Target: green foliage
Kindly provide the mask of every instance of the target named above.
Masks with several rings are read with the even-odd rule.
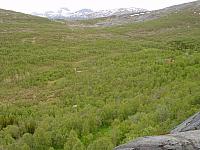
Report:
[[[30,120],[26,122],[25,123],[26,132],[29,133],[33,134],[34,133],[36,128],[36,124],[34,120]]]
[[[68,139],[67,137],[67,141],[64,146],[64,150],[84,150],[85,149],[84,146],[79,139],[78,136],[74,130],[71,130]]]
[[[200,105],[200,96],[199,95],[195,96],[192,100],[192,105],[196,106],[194,105]]]
[[[25,133],[21,138],[22,143],[24,143],[30,147],[32,150],[34,148],[35,142],[33,137],[32,134],[28,133]]]
[[[78,140],[74,146],[73,146],[72,150],[85,150],[85,148],[83,144],[82,144],[80,140],[79,141]]]
[[[50,147],[51,147],[52,142],[51,140],[51,136],[50,132],[47,131],[43,128],[37,128],[37,129],[34,134],[33,136],[34,138],[35,146],[34,144],[35,149],[42,150],[42,149],[46,149]]]
[[[17,126],[13,125],[11,125],[7,126],[5,129],[4,127],[4,132],[6,132],[6,133],[11,135],[13,137],[11,138],[18,139],[20,136],[19,128]]]
[[[177,50],[186,51],[186,50],[190,50],[192,49],[194,51],[199,51],[200,45],[200,43],[197,41],[190,39],[189,40],[187,39],[185,40],[177,40],[171,41],[168,43],[172,46],[171,47]]]
[[[111,150],[113,148],[113,144],[112,144],[111,140],[110,140],[106,138],[101,138],[97,140],[92,143],[88,146],[87,150]]]

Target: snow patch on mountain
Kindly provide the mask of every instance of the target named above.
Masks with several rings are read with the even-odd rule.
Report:
[[[41,13],[33,12],[32,15],[43,17],[46,17],[50,19],[84,19],[90,19],[106,17],[113,16],[118,16],[127,14],[131,14],[144,12],[148,11],[144,9],[131,7],[132,8],[124,8],[114,9],[106,10],[94,11],[90,9],[82,9],[78,11],[74,12],[71,11],[67,8],[60,8],[59,10],[55,11],[47,11],[43,13]]]

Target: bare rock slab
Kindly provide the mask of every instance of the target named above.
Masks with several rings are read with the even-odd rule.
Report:
[[[200,112],[197,113],[193,116],[188,119],[181,124],[171,131],[172,134],[175,133],[189,131],[196,130],[200,130]]]
[[[120,147],[115,148],[115,150],[200,150],[200,130],[195,130],[197,131],[190,131],[173,134],[166,135],[160,136],[155,136],[143,137],[136,140],[127,144],[119,146]]]
[[[115,150],[200,150],[200,111],[193,116],[188,119],[171,131],[171,134],[158,136],[151,136],[139,138],[127,144],[122,145],[115,148]]]

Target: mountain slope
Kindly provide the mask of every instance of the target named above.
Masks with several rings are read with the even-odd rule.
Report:
[[[46,17],[50,19],[67,19],[78,20],[99,18],[112,16],[116,16],[128,14],[133,13],[145,12],[148,10],[137,8],[123,8],[107,10],[93,11],[90,9],[83,9],[75,12],[69,11],[71,10],[64,8],[62,8],[56,11],[48,11],[44,13],[35,13],[37,12],[32,13],[32,15],[44,17]]]
[[[122,15],[106,17],[98,20],[97,18],[96,21],[92,21],[92,20],[86,22],[95,22],[92,24],[90,24],[90,27],[106,27],[116,25],[120,25],[132,23],[141,22],[157,19],[171,14],[181,13],[182,11],[186,11],[186,10],[190,11],[194,11],[192,12],[197,15],[199,14],[200,4],[200,2],[198,1],[194,1],[196,2],[187,3],[179,5],[173,6],[158,10],[152,11],[147,11],[135,13],[122,14]]]
[[[112,148],[141,136],[164,134],[191,115],[200,110],[199,92],[200,80],[200,16],[196,6],[191,4],[190,8],[183,9],[177,13],[168,13],[156,19],[143,22],[100,28],[86,28],[69,26],[68,22],[55,22],[47,19],[4,10],[0,10],[0,109],[0,149],[31,149],[35,150],[54,149],[60,150],[65,149],[78,149],[99,150]]]

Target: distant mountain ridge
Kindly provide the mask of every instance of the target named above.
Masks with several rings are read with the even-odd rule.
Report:
[[[148,11],[146,9],[138,8],[130,7],[132,8],[124,8],[114,9],[106,10],[94,11],[90,9],[82,9],[78,11],[74,12],[71,11],[67,8],[60,8],[59,10],[55,11],[47,11],[43,13],[41,13],[33,12],[32,15],[49,18],[50,19],[73,19],[71,20],[80,19],[90,19],[106,17],[113,16],[118,16],[128,14],[130,14],[144,12]]]

